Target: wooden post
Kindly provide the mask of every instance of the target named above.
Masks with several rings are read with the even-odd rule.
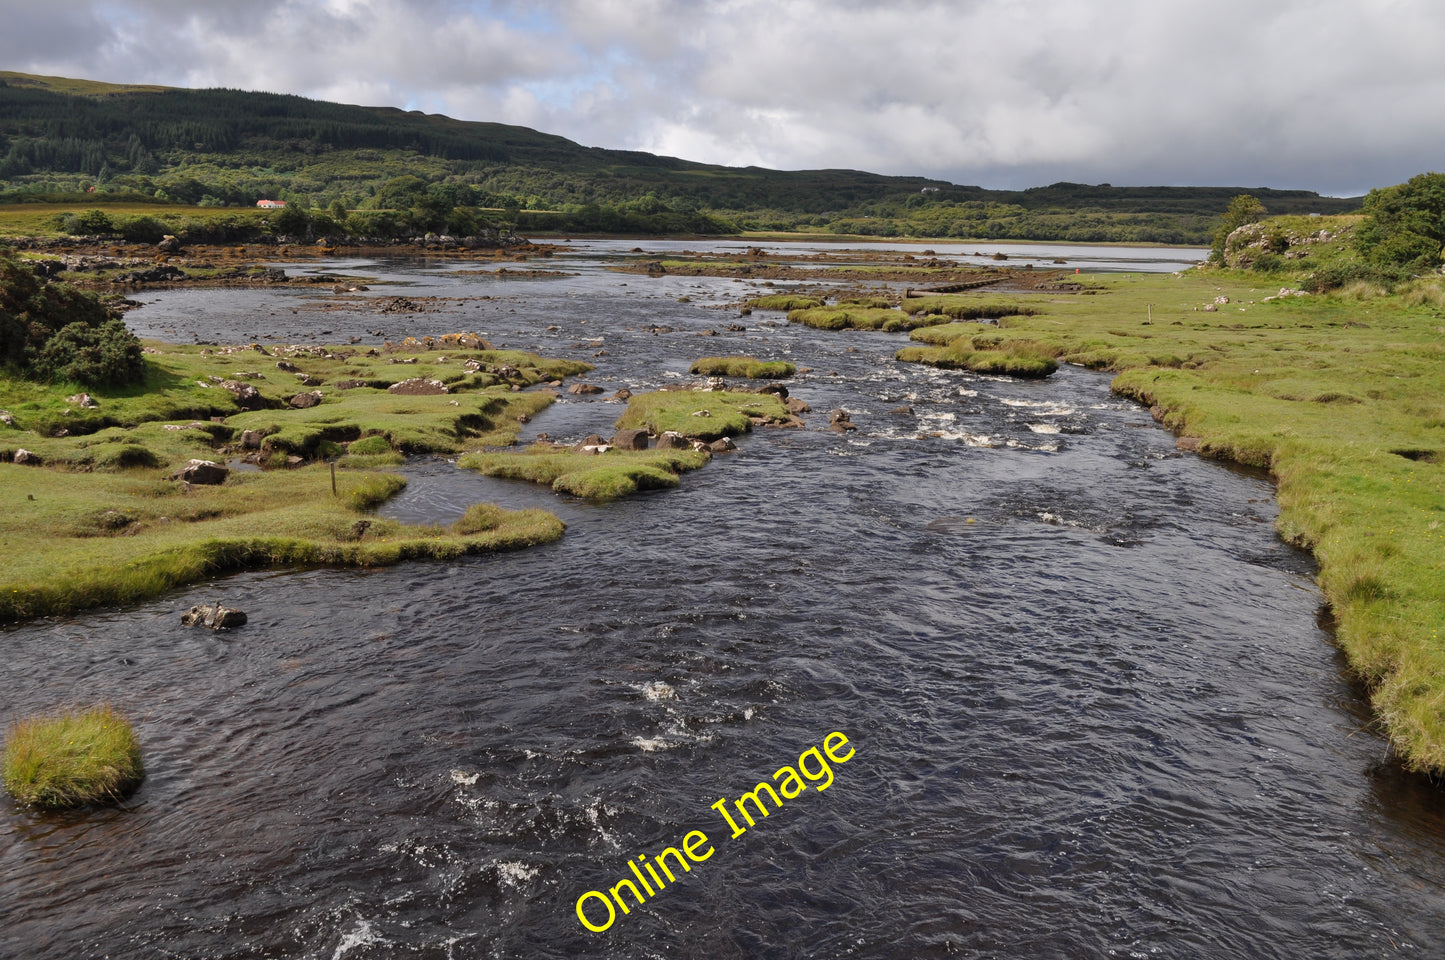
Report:
[[[337,496],[336,468],[334,462],[330,464],[331,481],[331,485],[333,496]]]

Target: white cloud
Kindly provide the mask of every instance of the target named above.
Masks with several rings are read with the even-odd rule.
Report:
[[[10,68],[117,81],[260,89],[529,125],[591,145],[648,150],[704,161],[785,168],[848,167],[1007,187],[1060,180],[1289,186],[1352,193],[1432,168],[1445,147],[1445,127],[1435,122],[1445,90],[1437,52],[1445,46],[1445,9],[1425,0],[1282,0],[1264,6],[1248,0],[1190,4],[1149,0],[1072,0],[832,2],[821,0],[477,0],[239,0],[212,6],[181,0],[101,0],[43,7],[24,0],[0,0],[0,57]]]

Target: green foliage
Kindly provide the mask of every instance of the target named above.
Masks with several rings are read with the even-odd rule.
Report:
[[[105,211],[93,208],[78,214],[69,214],[64,217],[62,227],[68,234],[85,236],[104,235],[113,232],[114,225],[110,217]]]
[[[1413,177],[1404,184],[1372,190],[1365,199],[1363,207],[1366,217],[1356,239],[1359,250],[1372,264],[1388,267],[1397,267],[1416,272],[1428,271],[1440,265],[1445,244],[1445,174],[1425,173]]]
[[[120,386],[142,382],[146,369],[139,342],[120,320],[112,319],[108,310],[94,297],[65,284],[46,282],[27,264],[11,254],[0,252],[0,364],[19,374],[39,379],[64,380],[94,386]]]
[[[108,704],[82,711],[66,711],[53,715],[21,719],[11,726],[4,753],[3,780],[6,790],[22,805],[45,809],[59,809],[120,800],[138,786],[144,775],[138,741],[130,724]]]
[[[37,376],[57,381],[68,381],[93,386],[123,386],[140,382],[145,379],[145,363],[140,342],[121,320],[110,320],[97,327],[78,322],[67,324],[49,338],[31,366]]]
[[[1219,226],[1213,236],[1210,259],[1215,262],[1222,262],[1227,238],[1231,232],[1243,225],[1257,222],[1265,217],[1267,212],[1263,204],[1252,195],[1243,194],[1234,197],[1223,215]]]

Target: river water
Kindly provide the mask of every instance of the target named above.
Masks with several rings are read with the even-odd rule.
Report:
[[[788,386],[815,408],[807,430],[759,430],[675,488],[598,506],[459,470],[441,457],[408,463],[411,485],[385,512],[414,521],[450,520],[477,499],[552,508],[569,526],[562,542],[523,553],[367,571],[268,571],[201,583],[148,603],[0,631],[4,719],[64,703],[110,699],[136,720],[149,776],[123,808],[43,817],[0,803],[0,956],[17,958],[764,957],[1432,957],[1445,937],[1445,805],[1438,790],[1393,765],[1331,643],[1309,558],[1278,541],[1268,480],[1180,453],[1143,410],[1109,395],[1107,377],[1071,367],[1033,384],[895,363],[898,334],[818,332],[724,306],[765,288],[734,281],[611,274],[600,267],[630,246],[589,243],[544,265],[562,277],[480,276],[453,262],[355,261],[298,268],[351,269],[376,281],[370,295],[464,297],[412,315],[321,309],[333,294],[290,290],[152,292],[128,320],[142,335],[239,342],[266,335],[309,343],[474,329],[499,343],[597,363],[587,381],[637,391],[681,379],[694,357],[740,352],[812,367]],[[696,861],[651,896],[596,934],[578,922],[578,898],[601,926],[606,891],[695,832]],[[609,430],[621,405],[568,397],[529,425],[562,440]],[[748,827],[732,801],[801,762],[810,779],[736,838],[714,804]],[[222,635],[180,627],[181,611],[216,599],[249,612],[247,626]],[[1176,270],[1176,252],[1138,252],[1138,267]],[[828,410],[850,410],[856,433],[827,432]],[[804,753],[835,732],[832,762]]]

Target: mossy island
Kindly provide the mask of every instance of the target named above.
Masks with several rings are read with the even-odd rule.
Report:
[[[764,361],[744,356],[730,356],[726,357],[705,357],[694,361],[690,368],[690,372],[695,375],[749,379],[784,379],[794,376],[797,371],[796,365],[786,361]]]
[[[139,743],[131,724],[108,703],[81,710],[69,710],[17,720],[8,731],[2,763],[4,788],[20,805],[42,810],[55,810],[121,801],[137,788],[145,777]]]

